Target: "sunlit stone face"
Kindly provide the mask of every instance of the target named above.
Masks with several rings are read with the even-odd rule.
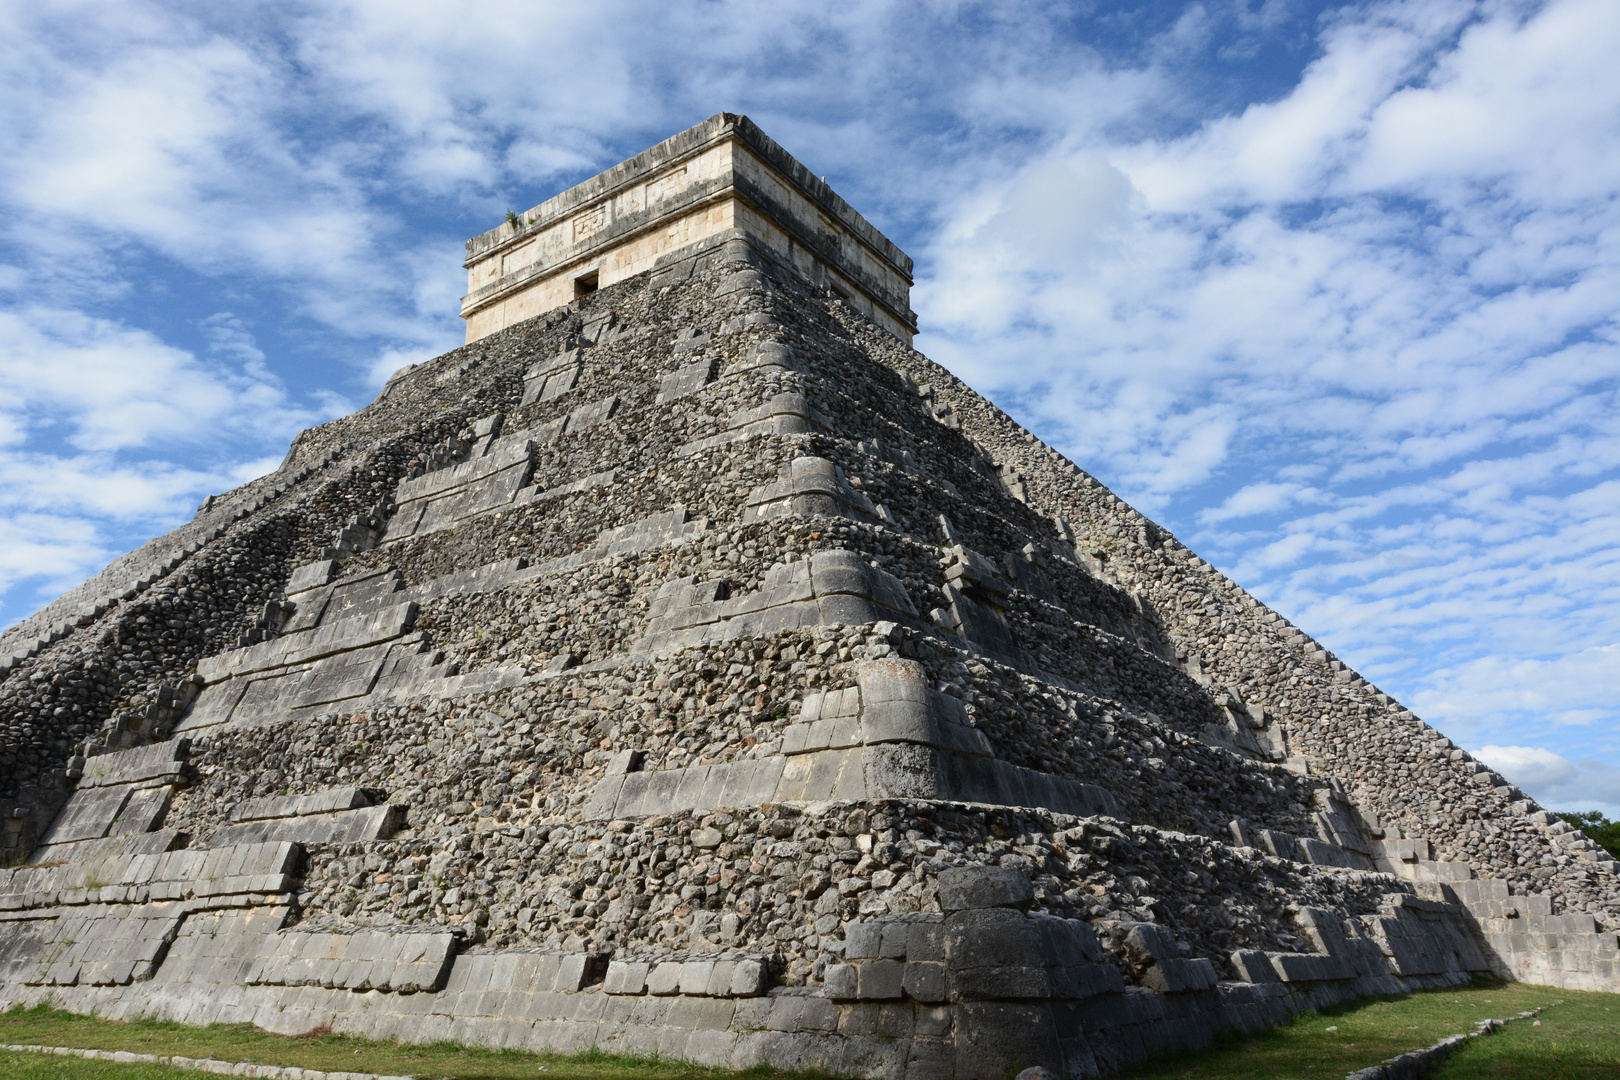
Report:
[[[909,302],[912,261],[807,170],[744,118],[721,114],[565,192],[467,243],[468,292],[462,307],[469,342],[572,301],[589,292],[654,268],[661,258],[728,231],[740,230],[768,243],[808,279],[833,290],[883,328],[909,343],[917,327]]]

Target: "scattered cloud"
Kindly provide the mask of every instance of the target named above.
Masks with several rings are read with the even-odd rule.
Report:
[[[291,418],[282,389],[263,368],[262,356],[239,326],[215,316],[204,326],[212,348],[247,364],[244,369],[201,363],[192,354],[164,343],[150,333],[67,309],[24,308],[0,312],[0,378],[10,391],[0,406],[19,430],[46,422],[65,430],[59,440],[80,451],[111,451],[165,444],[218,443],[224,425],[283,431]]]
[[[1549,750],[1524,746],[1486,745],[1476,752],[1477,757],[1548,808],[1566,812],[1600,810],[1612,819],[1620,818],[1620,770],[1607,763],[1591,759],[1575,762]]]
[[[1444,668],[1429,675],[1427,687],[1414,697],[1414,707],[1450,717],[1463,738],[1476,731],[1507,731],[1523,717],[1533,717],[1536,728],[1547,731],[1563,728],[1595,728],[1589,735],[1595,745],[1611,750],[1620,749],[1620,731],[1613,726],[1614,703],[1620,700],[1620,645],[1604,645],[1546,656],[1533,655],[1540,651],[1533,642],[1525,642],[1518,655],[1488,655],[1454,668]]]
[[[28,596],[37,607],[79,583],[85,578],[84,567],[106,561],[110,556],[94,522],[85,517],[17,512],[9,509],[0,519],[0,590],[11,590],[18,582],[27,582],[35,587]]]
[[[351,0],[315,6],[87,3],[0,8],[0,414],[0,619],[12,620],[118,551],[183,518],[198,499],[275,465],[294,430],[367,401],[392,371],[460,343],[461,240],[717,110],[746,111],[917,258],[921,346],[1372,677],[1468,744],[1523,750],[1529,729],[1580,778],[1620,762],[1613,739],[1620,626],[1620,223],[1620,85],[1607,72],[1620,48],[1620,10],[1606,0],[1380,0],[1342,4],[1129,5],[1096,15],[1070,5],[749,3],[443,6]]]
[[[1325,20],[1318,53],[1284,94],[1206,119],[1173,136],[1058,126],[1041,151],[959,195],[932,239],[918,296],[929,349],[1148,512],[1439,726],[1476,741],[1497,741],[1530,723],[1566,746],[1620,763],[1620,747],[1599,735],[1599,718],[1613,725],[1620,594],[1620,492],[1614,488],[1620,445],[1620,329],[1612,299],[1620,285],[1620,87],[1602,74],[1620,38],[1620,14],[1606,4],[1380,4],[1339,10]],[[1074,194],[1065,204],[1041,195],[1054,176]],[[1053,208],[1052,244],[1039,235],[1042,209]]]
[[[150,332],[66,308],[17,307],[0,313],[0,434],[0,591],[8,611],[19,617],[85,577],[114,556],[182,520],[205,497],[276,467],[252,452],[265,442],[282,441],[318,414],[292,404],[239,319],[223,313],[202,321],[210,356],[203,358],[165,343]],[[18,601],[8,593],[25,582]]]

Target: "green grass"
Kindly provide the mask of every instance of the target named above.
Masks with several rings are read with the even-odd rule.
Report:
[[[1122,1075],[1130,1080],[1340,1080],[1346,1073],[1434,1043],[1446,1035],[1469,1032],[1477,1020],[1508,1017],[1544,1005],[1539,1025],[1517,1020],[1495,1036],[1474,1040],[1432,1075],[1437,1080],[1492,1080],[1530,1076],[1537,1080],[1591,1080],[1620,1077],[1620,996],[1524,985],[1481,982],[1469,988],[1356,1001],[1298,1018],[1291,1024],[1254,1036],[1229,1038],[1211,1049],[1153,1063]],[[758,1069],[739,1074],[665,1061],[631,1059],[593,1052],[570,1056],[473,1049],[452,1044],[402,1045],[334,1035],[276,1036],[244,1024],[200,1028],[153,1020],[117,1023],[39,1007],[0,1013],[0,1044],[41,1044],[296,1066],[329,1071],[356,1071],[476,1080],[542,1077],[546,1080],[719,1080],[724,1077],[786,1078],[811,1076]],[[0,1052],[0,1080],[193,1080],[203,1074],[155,1066],[119,1064],[33,1054]]]
[[[1518,1078],[1532,1075],[1538,1080],[1611,1080],[1620,1075],[1620,995],[1563,993],[1564,1003],[1539,1015],[1540,1024],[1516,1023],[1487,1039],[1474,1040],[1466,1050],[1431,1074],[1433,1080],[1486,1080],[1490,1078]]]
[[[299,1067],[329,1071],[354,1071],[463,1080],[508,1080],[512,1078],[555,1080],[718,1080],[736,1077],[778,1080],[812,1080],[818,1074],[781,1072],[761,1067],[738,1073],[677,1062],[621,1057],[594,1051],[573,1055],[536,1054],[522,1051],[492,1051],[453,1044],[407,1045],[328,1034],[278,1037],[246,1024],[194,1027],[166,1021],[144,1020],[118,1023],[44,1007],[0,1012],[0,1044],[75,1047]],[[95,1077],[110,1080],[195,1080],[204,1073],[151,1065],[121,1064],[24,1052],[0,1052],[0,1080]]]
[[[0,1076],[7,1080],[195,1080],[209,1074],[156,1066],[132,1065],[64,1058],[37,1054],[0,1052]]]
[[[1522,984],[1481,981],[1468,988],[1359,1000],[1296,1018],[1293,1023],[1256,1035],[1226,1039],[1210,1050],[1164,1059],[1121,1074],[1131,1080],[1322,1080],[1341,1080],[1347,1073],[1432,1044],[1447,1035],[1470,1032],[1477,1020],[1507,1017],[1545,1005],[1538,1027],[1529,1020],[1516,1021],[1495,1035],[1474,1040],[1431,1075],[1437,1080],[1532,1077],[1536,1080],[1581,1080],[1620,1077],[1620,995],[1573,991]]]

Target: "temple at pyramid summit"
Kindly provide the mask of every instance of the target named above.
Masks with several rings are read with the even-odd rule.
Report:
[[[912,260],[745,117],[720,114],[467,242],[468,293],[462,307],[469,343],[529,318],[558,309],[595,290],[650,271],[675,252],[736,230],[768,250],[773,261],[790,267],[810,285],[830,291],[867,318],[909,343],[916,331],[916,318],[909,306]]]
[[[277,471],[206,501],[191,522],[146,544],[0,636],[1,1006],[45,1002],[83,1013],[531,1049],[658,1055],[737,1069],[761,1063],[896,1080],[997,1080],[1030,1066],[1089,1077],[1356,996],[1455,985],[1484,974],[1570,988],[1620,990],[1620,886],[1612,859],[913,347],[910,258],[746,118],[722,113],[468,241],[467,344],[395,375],[365,409],[299,434]]]

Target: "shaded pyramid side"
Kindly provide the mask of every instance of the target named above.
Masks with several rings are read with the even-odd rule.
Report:
[[[1020,1053],[1083,1074],[1352,993],[1433,984],[1548,956],[1507,940],[1533,920],[1553,920],[1587,946],[1585,971],[1542,965],[1548,979],[1600,978],[1615,944],[1576,911],[1612,898],[1612,880],[1448,754],[1423,773],[1356,759],[1333,742],[1436,742],[1428,728],[1312,658],[1308,642],[950,377],[735,237],[399,376],[370,408],[301,436],[283,471],[320,467],[215,541],[129,609],[114,611],[76,662],[120,665],[147,651],[136,609],[197,663],[144,726],[114,725],[104,749],[179,727],[173,738],[89,757],[37,867],[13,874],[8,993],[180,1016],[555,1046],[649,1047],[729,1064],[806,1061],[865,1075],[999,1075]],[[207,601],[248,581],[255,606],[233,650],[179,645]],[[111,924],[45,964],[62,903]],[[1555,860],[1542,877],[1494,874],[1499,844]],[[1493,947],[1462,902],[1513,927]],[[1458,818],[1413,811],[1454,792]],[[134,959],[106,957],[112,941],[147,942]],[[239,557],[250,536],[274,561]],[[72,636],[42,657],[74,657]]]

